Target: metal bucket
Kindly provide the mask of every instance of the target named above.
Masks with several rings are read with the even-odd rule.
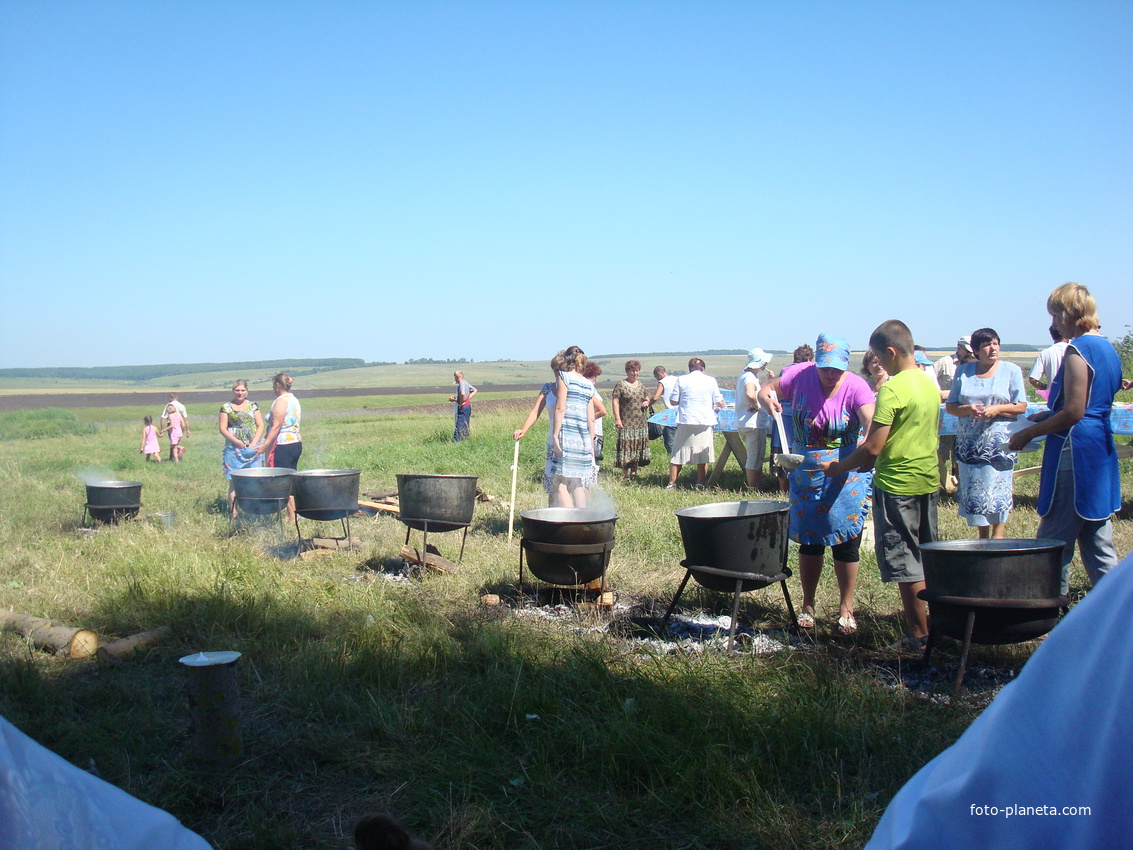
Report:
[[[963,640],[969,611],[976,611],[972,639],[975,643],[992,644],[1014,643],[1033,639],[1049,632],[1057,623],[1061,603],[1061,558],[1063,542],[1049,539],[1021,539],[979,540],[968,539],[922,544],[926,589],[933,627],[948,636]],[[973,600],[970,605],[957,600],[967,599]]]
[[[426,530],[426,520],[428,532],[444,532],[466,527],[472,522],[478,477],[465,475],[437,475],[397,474],[400,520],[412,529]]]
[[[618,516],[611,512],[591,509],[548,508],[525,511],[520,514],[523,540],[531,545],[524,546],[527,563],[532,573],[541,580],[551,584],[572,586],[591,582],[601,577],[607,564]],[[599,546],[611,543],[607,550],[583,554],[555,552],[541,549],[540,544],[552,547],[565,546]]]
[[[133,518],[137,515],[141,507],[142,482],[109,480],[85,484],[87,501],[86,508],[91,517],[98,522],[112,523],[124,518]]]
[[[343,519],[357,513],[360,483],[360,470],[350,469],[315,469],[295,472],[292,478],[292,492],[295,498],[295,508],[298,515],[310,520],[326,521]]]
[[[290,468],[278,467],[262,467],[230,471],[231,478],[238,508],[246,513],[258,515],[275,514],[285,509],[291,493],[291,483],[295,470]]]
[[[718,569],[767,576],[766,582],[751,580],[743,582],[741,591],[758,589],[780,578],[786,568],[788,547],[789,503],[769,500],[712,503],[685,508],[676,512],[686,556],[686,565],[712,567]],[[723,592],[735,592],[735,579],[695,571],[691,574],[697,582],[708,589]]]

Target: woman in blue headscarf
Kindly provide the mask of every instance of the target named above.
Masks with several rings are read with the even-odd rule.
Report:
[[[872,473],[856,472],[829,480],[818,465],[825,461],[837,461],[851,454],[871,423],[876,399],[866,380],[849,370],[850,345],[844,338],[822,333],[817,340],[814,362],[801,364],[763,386],[758,395],[763,406],[778,414],[783,407],[771,394],[791,403],[792,412],[786,423],[791,451],[804,454],[804,462],[790,474],[791,515],[789,537],[799,544],[799,568],[803,597],[798,626],[812,629],[815,624],[815,596],[823,565],[825,547],[830,545],[840,594],[838,629],[843,636],[855,634],[854,602],[862,531],[867,517]]]

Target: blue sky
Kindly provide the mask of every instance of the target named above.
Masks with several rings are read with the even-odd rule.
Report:
[[[1098,298],[1105,333],[1121,336],[1133,309],[1133,4],[1089,2],[241,2],[55,2],[2,0],[0,24],[0,366],[110,365],[303,357],[541,359],[572,343],[595,353],[793,347],[825,331],[844,335],[858,348],[884,318],[902,317],[925,345],[945,345],[983,325],[995,327],[1005,342],[1045,343],[1045,295],[1067,279],[1086,283]]]

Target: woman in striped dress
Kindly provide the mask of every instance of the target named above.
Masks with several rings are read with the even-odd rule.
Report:
[[[605,415],[605,409],[598,397],[593,384],[583,377],[582,372],[588,362],[585,353],[577,346],[572,346],[564,352],[563,369],[557,375],[555,394],[556,404],[552,422],[552,462],[549,476],[545,476],[545,485],[553,505],[560,507],[586,508],[590,489],[597,480],[597,466],[594,458],[593,439],[596,418]]]

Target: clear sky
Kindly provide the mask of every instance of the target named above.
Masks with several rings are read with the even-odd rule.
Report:
[[[314,357],[536,359],[574,343],[593,353],[759,347],[790,349],[827,330],[862,348],[880,320],[902,317],[923,344],[945,346],[982,325],[997,328],[1004,342],[1046,343],[1045,295],[1068,279],[1088,284],[1098,300],[1105,333],[1120,337],[1133,314],[1133,3],[1124,2],[583,2],[396,2],[0,0],[0,366],[82,366]]]

